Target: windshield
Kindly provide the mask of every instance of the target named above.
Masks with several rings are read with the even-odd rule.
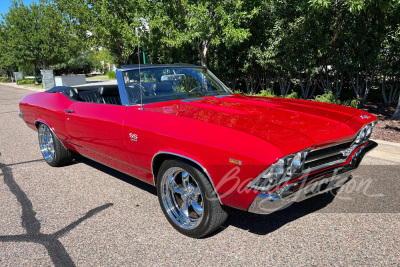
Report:
[[[157,67],[141,69],[140,74],[141,83],[139,80],[139,72],[137,69],[123,72],[123,77],[130,104],[133,105],[140,104],[140,98],[142,93],[143,104],[154,103],[164,101],[168,101],[180,99],[194,98],[207,96],[224,95],[232,93],[222,82],[209,71],[203,68],[183,67]]]

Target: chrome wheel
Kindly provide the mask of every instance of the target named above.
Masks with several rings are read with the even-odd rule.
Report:
[[[54,142],[52,133],[48,126],[42,123],[39,127],[39,134],[38,132],[39,139],[39,143],[42,154],[44,158],[47,162],[52,162],[54,159],[55,153],[54,146]]]
[[[161,198],[165,209],[169,216],[176,225],[184,229],[189,230],[195,229],[201,222],[203,218],[204,202],[201,190],[195,179],[185,170],[179,167],[171,167],[164,172],[161,182]]]

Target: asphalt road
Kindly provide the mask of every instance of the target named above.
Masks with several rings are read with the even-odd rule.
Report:
[[[153,187],[121,173],[84,158],[78,158],[75,164],[54,169],[45,163],[38,148],[37,133],[26,126],[18,116],[18,104],[22,97],[33,92],[28,90],[8,87],[0,84],[0,266],[114,266],[151,265],[262,265],[389,265],[400,266],[400,240],[399,161],[400,148],[387,143],[377,148],[377,152],[368,155],[359,169],[353,174],[355,178],[334,195],[329,193],[308,200],[271,215],[262,216],[231,209],[226,223],[214,235],[197,241],[181,235],[170,226],[162,213]]]

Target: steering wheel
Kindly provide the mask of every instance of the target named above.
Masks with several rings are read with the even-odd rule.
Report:
[[[134,85],[129,87],[132,93],[131,94],[131,102],[134,104],[138,104],[140,101],[140,94],[141,92],[143,97],[149,94],[147,88],[142,85],[138,84],[136,84]],[[140,93],[136,96],[133,92],[136,90]]]

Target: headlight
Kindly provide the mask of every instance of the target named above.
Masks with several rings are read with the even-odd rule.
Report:
[[[310,150],[305,150],[292,155],[290,155],[280,159],[272,165],[255,179],[249,183],[247,187],[257,190],[262,191],[266,191],[280,184],[289,180],[295,176],[301,174],[303,169],[306,156]]]
[[[355,143],[358,144],[362,144],[368,141],[372,134],[373,127],[375,126],[376,122],[372,122],[364,126],[358,133],[355,139]]]
[[[360,142],[363,143],[365,141],[366,131],[365,132],[366,129],[365,128],[361,130],[360,135]]]
[[[304,165],[305,159],[308,153],[308,150],[305,151],[299,152],[294,156],[294,157],[292,161],[291,168],[291,169],[294,173],[298,173],[302,172]]]

